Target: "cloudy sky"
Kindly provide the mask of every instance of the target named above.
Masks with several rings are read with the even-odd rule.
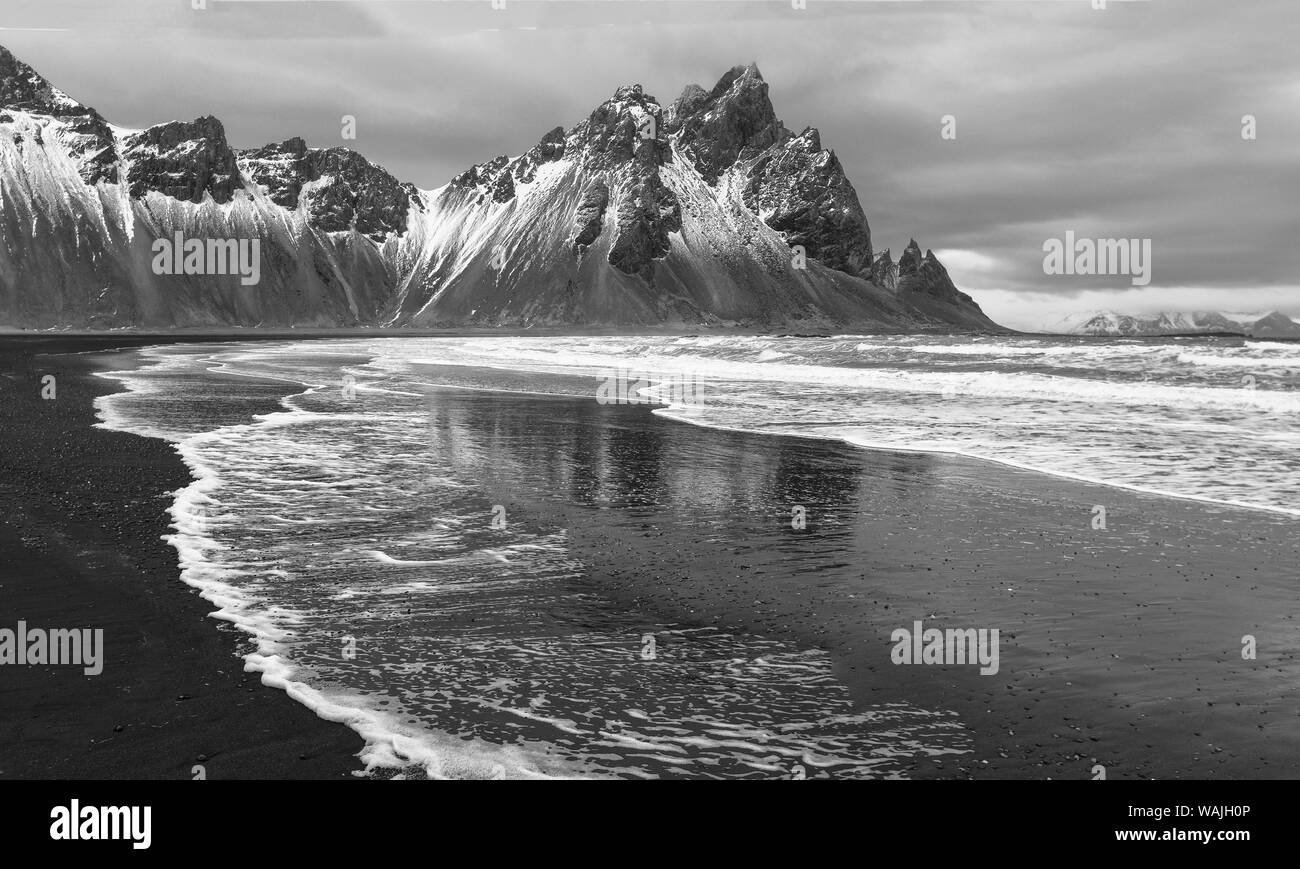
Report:
[[[867,212],[875,246],[898,254],[911,236],[937,252],[955,278],[997,320],[1019,328],[1045,325],[1079,309],[1281,311],[1300,318],[1300,3],[1295,0],[1111,0],[1099,11],[1087,0],[809,0],[804,11],[785,0],[766,2],[508,1],[500,11],[485,0],[375,0],[357,3],[242,0],[142,0],[3,0],[0,42],[71,95],[128,128],[213,113],[224,121],[232,145],[249,148],[300,134],[313,146],[346,144],[423,188],[437,187],[468,165],[529,148],[547,129],[580,121],[619,84],[640,83],[667,104],[691,81],[709,87],[732,64],[757,61],[787,127],[816,126],[842,160]],[[1150,285],[1136,288],[1128,277],[1045,276],[1043,243],[1071,231],[1079,238],[1150,238],[1153,262]],[[357,140],[340,141],[342,115],[357,117]],[[955,139],[940,135],[944,115],[955,117]],[[1244,115],[1254,116],[1256,139],[1243,139]]]

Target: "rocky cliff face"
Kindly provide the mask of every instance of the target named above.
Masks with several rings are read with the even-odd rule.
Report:
[[[128,161],[127,183],[132,197],[138,199],[153,191],[178,200],[199,203],[207,196],[217,203],[229,203],[235,191],[243,188],[244,183],[236,163],[236,154],[226,141],[223,124],[209,115],[188,123],[175,121],[150,128],[125,138],[123,152]]]
[[[873,254],[867,219],[843,168],[812,127],[794,135],[777,118],[757,67],[733,67],[710,91],[692,84],[667,109],[638,85],[623,87],[569,130],[556,127],[519,158],[501,156],[470,168],[439,189],[421,192],[346,148],[311,149],[299,138],[244,151],[228,144],[221,122],[211,116],[134,131],[117,130],[0,48],[0,324],[44,327],[285,325],[324,326],[739,326],[788,329],[995,329],[970,298],[956,290],[939,260],[911,245],[898,265]],[[259,241],[262,281],[247,287],[231,274],[156,274],[154,242],[184,237]]]
[[[640,85],[619,88],[613,98],[596,109],[586,122],[573,130],[573,151],[581,155],[583,174],[596,175],[592,189],[597,198],[614,186],[615,227],[607,261],[625,275],[638,275],[653,286],[655,262],[671,250],[670,234],[681,231],[681,206],[672,190],[663,181],[659,170],[672,159],[671,146],[663,132],[663,113],[655,98],[644,93]],[[594,226],[589,219],[583,228]]]
[[[677,147],[709,184],[717,186],[732,175],[742,191],[743,203],[790,244],[802,246],[809,256],[830,267],[857,276],[869,270],[872,259],[870,229],[856,194],[834,153],[822,149],[819,131],[809,127],[796,136],[780,122],[768,97],[768,88],[756,65],[732,68],[709,93],[697,85],[689,85],[674,104],[669,127]]]
[[[898,264],[893,261],[889,248],[874,258],[869,273],[869,279],[873,284],[887,289],[893,292],[897,290],[899,274]]]
[[[969,296],[959,291],[952,282],[945,267],[941,264],[932,251],[927,249],[923,257],[916,241],[911,240],[897,266],[897,289],[900,294],[922,294],[938,301],[956,304],[974,304]]]
[[[403,235],[407,228],[407,216],[411,208],[422,209],[423,204],[415,185],[402,183],[385,171],[347,148],[309,149],[301,138],[294,137],[281,143],[241,152],[239,157],[250,181],[264,190],[274,204],[289,209],[303,208],[312,226],[327,233],[356,231],[380,244],[391,234]]]
[[[821,148],[819,132],[810,127],[797,136],[791,136],[782,127],[780,140],[756,158],[746,172],[745,203],[790,244],[803,246],[811,256],[828,266],[853,275],[869,274],[873,258],[869,226],[854,190],[834,153]]]
[[[707,95],[698,85],[689,85],[674,105],[672,129],[679,148],[707,183],[715,185],[724,173],[746,158],[752,159],[778,141],[784,129],[777,117],[768,96],[768,87],[754,64],[747,67],[735,67],[728,71]]]

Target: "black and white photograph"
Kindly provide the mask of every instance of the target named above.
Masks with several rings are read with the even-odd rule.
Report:
[[[1123,806],[1086,825],[1091,839],[1199,842],[1221,859],[1252,838],[1252,802],[1229,790],[1215,803],[1115,782],[1237,783],[1300,779],[1300,52],[1300,6],[1277,0],[0,0],[0,778],[16,801],[42,783],[119,782],[119,803],[42,789],[31,834],[48,842],[118,838],[117,854],[149,849],[163,810],[222,780],[376,782],[364,799],[340,784],[317,798],[385,801],[409,780],[1037,781],[1040,785],[925,785],[924,802],[1081,799],[1126,787]]]

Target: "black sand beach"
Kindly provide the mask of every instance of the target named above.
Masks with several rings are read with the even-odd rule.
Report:
[[[912,777],[1091,779],[1103,765],[1107,778],[1292,778],[1300,775],[1300,705],[1295,698],[1300,521],[1274,515],[1138,494],[960,458],[865,451],[834,442],[709,430],[654,416],[646,407],[600,406],[594,401],[439,389],[439,422],[476,441],[492,468],[470,468],[510,511],[566,532],[572,553],[586,567],[577,585],[663,623],[717,627],[779,638],[801,648],[826,650],[858,704],[907,703],[955,712],[974,740],[971,754],[913,763]],[[241,672],[239,636],[205,616],[213,608],[177,579],[176,553],[162,541],[170,492],[188,483],[188,473],[166,443],[93,429],[92,396],[113,390],[110,382],[87,375],[96,356],[35,357],[10,350],[4,357],[4,524],[0,623],[106,628],[109,661],[99,678],[52,667],[1,671],[0,769],[4,777],[190,777],[193,764],[204,763],[209,778],[343,777],[356,768],[360,739]],[[919,621],[936,628],[996,628],[1002,633],[999,672],[981,677],[976,667],[892,665],[890,633]],[[58,376],[58,400],[39,400],[43,373]],[[1107,531],[1091,528],[1094,504],[1108,508]],[[1257,638],[1258,659],[1242,660],[1242,637]],[[791,529],[791,508],[807,510],[807,528]],[[45,351],[100,348],[56,342]]]
[[[87,677],[76,667],[2,667],[0,679],[0,778],[117,779],[121,778],[190,779],[202,774],[209,778],[345,778],[361,766],[354,756],[363,743],[351,730],[325,721],[281,692],[261,686],[257,674],[246,674],[236,652],[246,641],[239,633],[207,617],[214,607],[178,579],[176,551],[160,538],[167,530],[170,493],[190,483],[190,475],[168,443],[94,428],[93,397],[119,390],[90,372],[109,366],[97,355],[55,355],[162,341],[156,338],[82,338],[6,339],[0,346],[0,427],[5,445],[0,452],[0,624],[11,629],[19,619],[32,627],[103,628],[106,649],[103,673]],[[56,375],[57,399],[40,399],[41,376]],[[118,354],[110,364],[120,367],[127,361]]]

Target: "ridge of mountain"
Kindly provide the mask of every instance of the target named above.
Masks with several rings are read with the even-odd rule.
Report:
[[[738,327],[767,329],[1000,330],[952,280],[934,253],[911,243],[897,264],[873,252],[867,217],[838,159],[811,126],[796,135],[778,120],[757,65],[732,67],[710,90],[692,84],[666,109],[639,85],[622,86],[574,127],[554,127],[519,157],[500,156],[470,167],[436,190],[419,190],[346,147],[310,148],[300,137],[245,150],[230,145],[221,122],[210,115],[129,132],[113,126],[0,47],[0,323],[31,328],[276,326],[331,327]],[[256,241],[260,267],[255,286],[211,265],[211,240]],[[209,242],[208,259],[160,274],[160,244]]]
[[[1271,337],[1300,338],[1300,324],[1278,311],[1252,314],[1232,314],[1212,311],[1164,312],[1149,314],[1125,314],[1112,311],[1096,311],[1070,315],[1046,331],[1061,334],[1125,337],[1137,337],[1200,334],[1232,334],[1262,338]]]

